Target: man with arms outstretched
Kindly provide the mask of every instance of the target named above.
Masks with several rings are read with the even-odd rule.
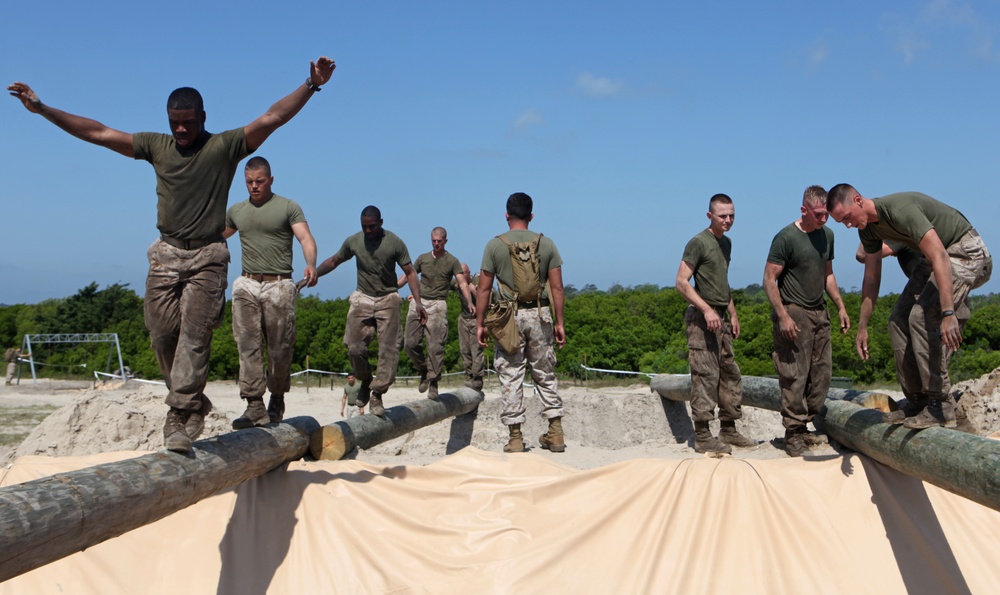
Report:
[[[7,87],[11,94],[20,100],[28,111],[39,114],[73,136],[130,157],[150,162],[157,176],[157,226],[161,234],[148,250],[149,269],[144,299],[145,322],[163,376],[169,391],[166,401],[170,408],[163,428],[166,448],[185,453],[202,431],[211,403],[204,394],[213,329],[222,324],[230,254],[223,238],[228,193],[239,162],[258,148],[275,130],[295,116],[308,100],[330,79],[335,67],[334,61],[323,56],[311,64],[307,80],[248,125],[217,134],[205,131],[206,114],[200,93],[189,86],[174,90],[167,99],[167,113],[171,134],[121,132],[94,120],[74,115],[43,104],[28,84],[17,82]]]

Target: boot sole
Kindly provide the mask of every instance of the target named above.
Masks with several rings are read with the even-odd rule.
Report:
[[[166,449],[173,452],[186,453],[191,451],[192,447],[192,440],[186,435],[180,432],[176,432],[165,439],[165,445]]]
[[[264,427],[270,423],[270,417],[255,422],[250,420],[239,419],[232,421],[232,428],[235,430],[240,430],[255,427]]]
[[[561,453],[565,451],[566,448],[565,445],[558,445],[540,444],[541,448],[542,448],[551,452]]]

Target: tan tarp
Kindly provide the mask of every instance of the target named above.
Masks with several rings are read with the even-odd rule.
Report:
[[[582,472],[531,454],[508,456],[469,448],[426,467],[378,466],[352,461],[295,463],[203,501],[172,516],[1,584],[0,593],[167,593],[177,595],[208,593],[801,593],[996,593],[1000,586],[1000,514],[858,456],[772,460],[706,459],[634,460]],[[17,461],[1,481],[6,485],[130,456],[119,454],[70,458],[25,457]]]

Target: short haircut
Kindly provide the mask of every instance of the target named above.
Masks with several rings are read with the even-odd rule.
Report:
[[[369,205],[364,208],[361,214],[361,218],[374,218],[381,221],[382,217],[380,211],[377,207],[373,205]]]
[[[271,176],[271,170],[269,162],[263,157],[259,156],[255,156],[248,160],[245,166],[245,171],[254,171],[262,169],[266,171],[267,176]]]
[[[447,240],[447,232],[445,228],[438,226],[440,227],[435,227],[432,231],[432,236],[439,236]]]
[[[821,204],[825,206],[827,198],[827,193],[822,186],[816,185],[809,186],[804,192],[802,203],[803,206],[815,206]]]
[[[531,197],[525,193],[520,192],[509,195],[506,205],[507,214],[517,219],[524,221],[528,221],[532,215],[533,201]]]
[[[843,205],[848,204],[853,197],[858,194],[857,190],[852,186],[846,183],[842,183],[836,185],[829,190],[827,197],[827,208],[830,212],[838,205]]]
[[[732,199],[726,194],[719,193],[714,195],[710,198],[709,205],[709,211],[713,213],[716,204],[732,205],[733,203]]]
[[[194,110],[198,113],[204,112],[204,108],[202,96],[196,89],[189,87],[183,87],[174,90],[168,97],[167,110]]]

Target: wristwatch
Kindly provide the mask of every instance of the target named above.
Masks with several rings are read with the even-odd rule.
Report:
[[[320,86],[314,84],[312,79],[310,75],[305,81],[306,86],[307,85],[309,91],[318,92],[322,90]]]

